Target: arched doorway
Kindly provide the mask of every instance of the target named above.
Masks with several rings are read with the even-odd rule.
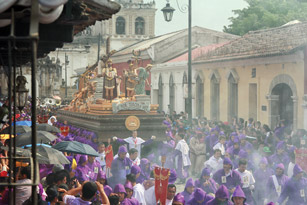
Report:
[[[269,102],[268,112],[269,116],[269,122],[272,129],[274,129],[280,120],[285,120],[288,125],[294,130],[298,129],[297,128],[297,109],[298,109],[296,85],[294,81],[290,76],[285,74],[282,74],[275,77],[272,81],[270,87],[269,94],[267,98]]]
[[[211,120],[219,120],[220,112],[219,114],[220,97],[220,87],[219,80],[214,73],[211,77],[211,83],[210,81],[211,87]]]
[[[293,123],[293,100],[292,98],[293,94],[291,89],[288,84],[283,83],[279,83],[281,84],[278,84],[273,88],[272,93],[273,96],[278,96],[278,102],[277,102],[272,106],[277,106],[271,109],[276,111],[277,122],[277,124],[279,120],[284,120],[288,123],[286,124],[292,125]]]
[[[231,119],[238,116],[238,85],[237,81],[234,77],[232,73],[231,72],[228,78],[228,121],[231,122]]]

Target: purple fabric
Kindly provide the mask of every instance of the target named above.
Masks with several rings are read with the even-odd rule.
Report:
[[[117,184],[114,189],[114,193],[125,193],[126,195],[126,191],[123,185],[121,184]]]
[[[79,164],[76,169],[75,172],[75,176],[77,180],[81,183],[85,181],[88,181],[89,179],[89,172],[91,172],[90,168],[87,166],[82,166]]]
[[[188,187],[195,187],[195,184],[192,178],[189,178],[186,183],[185,188],[186,189]]]
[[[239,140],[245,140],[246,139],[246,135],[244,134],[240,134],[239,136]]]
[[[279,149],[283,149],[283,151],[286,147],[286,145],[284,141],[282,141],[278,142],[278,144],[276,146],[276,150]]]
[[[151,173],[150,165],[147,170],[146,171],[146,166],[151,164],[150,163],[150,161],[148,159],[144,158],[142,159],[141,159],[140,163],[141,173],[139,177],[137,179],[137,183],[143,183],[143,181],[148,180],[150,177],[150,171]]]
[[[241,149],[243,150],[240,150],[238,154],[239,158],[242,158],[247,159],[248,158],[248,154],[245,150]]]
[[[196,201],[200,201],[204,200],[204,199],[206,195],[206,194],[202,189],[198,188],[197,188],[194,193],[194,198]]]
[[[175,169],[171,169],[170,172],[169,180],[168,183],[170,184],[174,184],[177,178],[177,174]]]
[[[293,176],[295,176],[300,173],[303,172],[303,169],[297,164],[296,163],[293,169]]]
[[[282,152],[284,153],[278,154],[276,153],[272,155],[269,159],[270,163],[274,166],[281,163],[287,166],[289,164],[290,160],[290,159],[287,153],[286,152]]]
[[[228,164],[232,165],[232,161],[228,158],[224,158],[223,163],[224,165]]]
[[[88,160],[88,159],[87,155],[81,155],[79,159],[78,164],[82,164]]]
[[[141,172],[141,168],[137,165],[133,165],[131,168],[131,172],[129,173],[136,175]]]
[[[241,197],[246,199],[246,197],[241,187],[239,186],[237,186],[232,196],[232,200],[233,202],[233,197]]]
[[[267,183],[269,179],[274,173],[273,169],[267,166],[264,170],[260,168],[259,168],[255,171],[253,175],[254,175],[255,183],[255,188],[254,197],[258,200],[262,202],[267,194],[266,193],[266,189],[264,188]]]
[[[132,166],[132,162],[129,158],[125,157],[124,159],[120,159],[119,157],[117,158],[116,158],[112,161],[111,168],[112,177],[108,179],[108,184],[112,187],[113,187],[117,184],[124,184],[126,180],[126,175],[129,174],[130,174],[131,166]]]
[[[158,147],[160,157],[161,156],[166,156],[166,161],[164,165],[165,168],[173,169],[174,167],[174,162],[172,156],[173,151],[174,151],[175,146],[175,142],[174,140],[170,140],[165,143],[161,142]]]
[[[266,157],[264,157],[260,160],[259,164],[260,163],[267,165],[268,165],[268,161]]]
[[[277,201],[278,197],[278,194],[277,194],[275,186],[273,181],[273,177],[271,176],[268,181],[267,184],[266,193],[266,197],[272,201]],[[286,182],[289,178],[285,175],[283,174],[280,176],[275,175],[277,179],[278,183],[281,187],[281,189],[282,191]]]
[[[188,202],[193,198],[194,194],[194,192],[192,193],[190,193],[185,190],[182,192],[180,193],[184,196],[184,200],[187,202]]]
[[[177,202],[185,204],[185,200],[184,196],[180,193],[179,193],[177,194],[176,194],[173,200],[173,202]]]
[[[216,192],[215,196],[216,198],[225,199],[229,199],[229,192],[226,186],[225,185],[221,185],[217,191]]]
[[[180,179],[185,179],[189,177],[189,173],[188,170],[190,166],[183,166],[183,162],[182,155],[181,151],[177,150],[174,150],[174,155],[173,157],[176,161],[177,159],[177,169],[176,167],[177,177]]]
[[[202,171],[200,179],[201,178],[204,176],[210,176],[211,172],[209,168],[204,168]]]
[[[95,159],[93,163],[88,162],[87,165],[90,168],[91,172],[90,174],[89,172],[89,177],[91,181],[95,181],[99,178],[103,178],[102,177],[104,173],[99,162]]]
[[[195,181],[195,186],[202,189],[203,190],[207,193],[209,194],[210,193],[215,194],[216,190],[217,190],[216,183],[212,178],[209,178],[208,182],[210,183],[208,184],[204,183],[206,182],[205,179],[201,178]]]
[[[124,185],[125,189],[128,189],[133,190],[133,186],[132,186],[131,182],[126,182],[125,187]]]
[[[194,195],[192,199],[187,202],[187,205],[206,205],[209,201],[213,199],[213,197],[209,195],[206,194],[202,189],[198,188],[197,188],[194,193]],[[199,203],[198,201],[203,201]]]
[[[283,170],[285,169],[284,164],[280,163],[281,164],[277,164],[276,168],[279,168]]]
[[[127,148],[124,146],[120,146],[118,151],[118,155],[122,153],[127,153]]]
[[[104,190],[107,196],[111,196],[110,195],[112,192],[113,191],[111,187],[107,185],[104,185]]]
[[[229,189],[231,189],[239,185],[242,185],[242,181],[240,175],[237,171],[233,170],[231,170],[231,174],[230,175],[226,177],[226,183],[222,183],[222,177],[226,176],[225,175],[224,169],[221,169],[217,171],[216,172],[213,176],[213,179],[220,185],[224,185]]]

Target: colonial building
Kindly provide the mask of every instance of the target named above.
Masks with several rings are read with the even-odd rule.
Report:
[[[199,73],[199,76],[202,81],[203,96],[201,96],[203,103],[203,114],[209,118],[224,121],[230,121],[232,117],[238,116],[247,119],[251,117],[274,128],[280,120],[286,120],[294,129],[299,128],[307,128],[306,108],[307,80],[307,50],[306,46],[307,40],[307,22],[303,22],[270,29],[249,32],[249,33],[197,58],[193,63],[193,69],[194,73]]]
[[[119,51],[112,56],[113,64],[115,68],[117,68],[119,75],[123,75],[122,74],[123,69],[128,69],[128,65],[127,61],[131,59],[133,50],[141,52],[141,66],[145,66],[149,63],[154,64],[158,64],[167,62],[187,52],[188,33],[187,29],[182,30],[170,33],[136,43]],[[196,26],[192,28],[192,48],[226,42],[236,38],[238,37],[236,36]],[[156,75],[150,78],[149,83],[152,85],[146,87],[147,94],[152,93],[152,98],[157,99],[157,91],[158,89],[157,84],[159,79]],[[151,72],[154,73],[157,66],[154,66]],[[166,80],[162,82],[166,83]],[[152,82],[151,84],[150,79]]]

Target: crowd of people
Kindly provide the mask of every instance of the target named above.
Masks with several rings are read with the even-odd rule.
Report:
[[[37,191],[40,204],[132,204],[152,205],[157,204],[156,195],[156,181],[153,169],[158,166],[169,169],[168,185],[166,191],[166,204],[208,205],[233,204],[237,205],[248,204],[252,205],[275,204],[302,205],[307,203],[307,182],[304,171],[296,162],[295,150],[300,149],[305,149],[306,131],[302,129],[293,131],[288,123],[283,121],[272,131],[267,125],[256,122],[252,119],[245,120],[234,118],[231,123],[225,123],[218,121],[210,121],[205,118],[193,119],[190,124],[184,111],[177,115],[174,111],[171,115],[165,114],[165,136],[154,136],[146,140],[139,137],[137,131],[133,131],[129,137],[123,139],[114,136],[107,140],[101,141],[94,132],[70,125],[65,121],[60,123],[56,118],[56,109],[48,121],[50,125],[60,128],[63,132],[57,134],[59,138],[52,142],[53,145],[62,141],[76,141],[90,145],[99,153],[98,157],[69,153],[64,153],[70,163],[63,165],[50,165],[40,164],[40,182]],[[31,204],[31,186],[16,186],[16,204]],[[30,166],[19,166],[16,183],[27,184],[31,183],[31,171]],[[0,186],[1,204],[8,204],[8,186]],[[18,116],[17,120],[30,120],[31,114],[26,109]],[[116,155],[111,157],[109,166],[107,157],[110,153],[110,145],[118,148]],[[2,168],[9,169],[7,160],[1,159]],[[7,153],[2,149],[1,153],[6,157]],[[7,180],[7,176],[1,176],[3,181]],[[184,185],[184,190],[177,189]],[[44,111],[44,115],[49,114]]]

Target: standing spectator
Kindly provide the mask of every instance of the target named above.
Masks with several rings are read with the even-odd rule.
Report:
[[[190,170],[192,175],[195,175],[197,171],[201,169],[206,159],[206,146],[203,142],[202,139],[203,135],[200,133],[197,134],[197,135],[191,138],[189,148],[190,146],[190,151],[191,165]]]
[[[208,160],[204,163],[204,167],[210,169],[211,173],[215,173],[215,172],[223,167],[223,159],[221,157],[221,150],[217,149],[215,150],[214,151],[214,155],[209,158],[209,160]]]

